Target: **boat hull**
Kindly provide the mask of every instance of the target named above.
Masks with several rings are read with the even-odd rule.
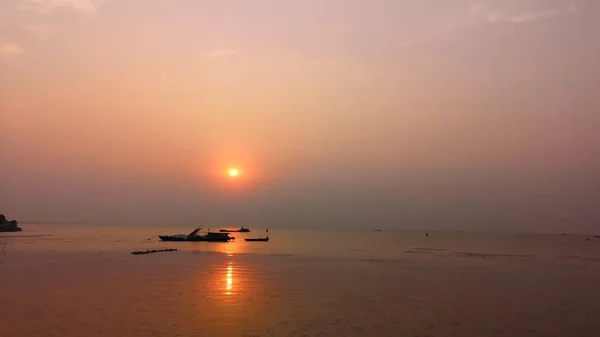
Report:
[[[245,241],[252,242],[268,242],[269,240],[268,236],[267,238],[246,238]]]
[[[177,236],[159,235],[160,241],[175,242],[228,242],[236,238],[226,235],[199,235],[183,237]]]
[[[180,241],[188,241],[184,238],[177,237],[165,235],[159,235],[160,240],[163,241],[173,241],[171,242]]]

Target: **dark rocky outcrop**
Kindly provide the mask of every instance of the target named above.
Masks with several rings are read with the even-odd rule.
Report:
[[[21,231],[22,229],[18,227],[17,222],[16,220],[10,221],[8,221],[4,215],[0,213],[0,232],[14,232]]]

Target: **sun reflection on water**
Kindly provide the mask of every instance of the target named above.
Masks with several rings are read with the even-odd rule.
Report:
[[[226,279],[226,295],[231,295],[233,287],[233,267],[232,262],[230,262],[227,268]]]

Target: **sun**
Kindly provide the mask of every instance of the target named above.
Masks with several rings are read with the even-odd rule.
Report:
[[[230,168],[228,171],[228,175],[233,178],[235,178],[239,176],[240,174],[240,170],[236,168]]]

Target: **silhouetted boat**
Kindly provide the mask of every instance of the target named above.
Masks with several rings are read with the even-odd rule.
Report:
[[[266,229],[266,232],[267,236],[263,238],[245,238],[245,241],[252,242],[268,242],[269,240],[268,233],[268,229]]]
[[[159,238],[163,241],[192,241],[221,242],[226,242],[236,239],[233,237],[229,236],[229,233],[222,233],[212,232],[208,231],[205,235],[197,234],[203,228],[198,228],[194,230],[194,231],[187,235],[183,234],[169,235],[159,235]]]
[[[254,242],[268,242],[269,240],[269,238],[267,237],[263,238],[245,238],[245,241]]]
[[[236,230],[222,229],[218,232],[232,233],[230,232],[250,232],[250,229],[245,228],[242,226],[241,228]]]

